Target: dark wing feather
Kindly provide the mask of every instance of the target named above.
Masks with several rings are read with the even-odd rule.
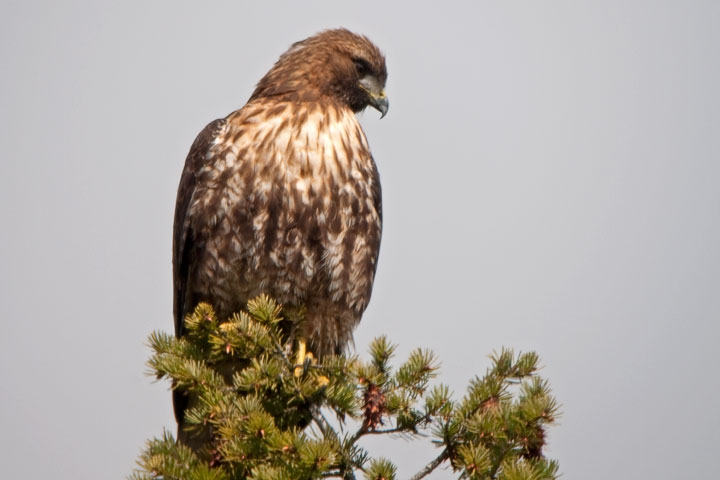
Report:
[[[373,279],[374,281],[374,276],[377,270],[379,252],[381,241],[383,220],[382,199],[382,192],[379,173],[376,167],[373,168],[373,177],[372,198],[373,204],[377,212],[379,221],[379,229],[377,233],[377,238],[372,238],[372,245],[375,262],[372,269],[373,275]],[[370,282],[370,291],[368,294],[368,302],[372,289],[373,282]]]
[[[193,236],[190,227],[189,209],[195,189],[197,176],[206,161],[206,156],[216,137],[222,130],[226,122],[226,119],[218,119],[207,125],[199,134],[191,147],[185,163],[177,195],[173,233],[173,259],[175,332],[178,337],[182,336],[184,319],[186,313],[188,295],[192,296],[191,287],[189,283],[189,271],[194,255]]]
[[[188,306],[188,295],[192,296],[192,288],[189,284],[189,270],[192,263],[196,247],[193,243],[193,237],[190,227],[190,221],[189,210],[196,185],[197,177],[206,160],[207,154],[215,139],[225,124],[226,119],[218,119],[207,125],[196,138],[187,156],[177,194],[173,232],[173,262],[174,308],[175,332],[177,337],[182,336],[184,320]],[[185,392],[173,389],[173,403],[175,416],[179,426],[182,425],[184,414],[189,402],[189,397]]]

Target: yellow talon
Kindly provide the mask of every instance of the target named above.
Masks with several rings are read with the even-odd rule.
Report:
[[[308,351],[305,339],[299,337],[296,355],[296,363],[294,371],[294,376],[299,377],[303,374],[306,362],[311,364],[315,364],[316,360],[312,352]],[[323,375],[321,375],[316,379],[318,386],[323,387],[329,384],[329,378]]]
[[[298,346],[296,356],[296,366],[293,374],[297,377],[301,376],[303,372],[305,360],[308,355],[312,355],[307,353],[306,342],[303,338],[298,338]]]

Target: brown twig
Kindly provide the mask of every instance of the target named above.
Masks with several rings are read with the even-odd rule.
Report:
[[[409,479],[412,480],[419,480],[430,474],[434,470],[444,461],[449,458],[449,453],[446,448],[443,452],[419,472]]]

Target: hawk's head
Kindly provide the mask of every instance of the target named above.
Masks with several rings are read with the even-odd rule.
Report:
[[[258,84],[251,98],[287,96],[288,100],[303,101],[317,101],[324,97],[338,102],[357,112],[368,106],[374,107],[384,116],[387,112],[389,105],[384,89],[387,76],[384,56],[380,51],[367,37],[355,34],[345,29],[334,29],[325,31],[292,45]]]

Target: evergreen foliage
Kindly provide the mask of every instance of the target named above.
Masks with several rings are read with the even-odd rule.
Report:
[[[324,358],[321,365],[309,360],[299,367],[293,363],[292,346],[286,339],[287,320],[283,320],[281,307],[264,295],[248,303],[246,310],[220,322],[210,305],[201,304],[186,319],[186,335],[180,339],[157,331],[149,337],[154,353],[148,364],[157,379],[169,378],[174,388],[182,388],[199,396],[195,406],[185,412],[188,423],[199,428],[212,425],[213,443],[199,455],[175,441],[170,432],[150,441],[138,462],[140,469],[130,477],[135,480],[146,479],[230,480],[239,479],[270,480],[296,480],[334,477],[353,480],[359,473],[369,480],[395,480],[397,467],[387,458],[373,458],[359,443],[365,435],[398,434],[405,436],[431,436],[441,453],[411,479],[420,480],[442,464],[449,464],[460,479],[540,480],[557,478],[558,465],[542,456],[546,426],[556,420],[559,410],[546,382],[537,375],[538,356],[532,352],[516,355],[506,348],[491,357],[492,365],[483,376],[473,378],[464,397],[454,401],[447,385],[429,385],[438,372],[438,362],[430,350],[417,349],[396,369],[390,363],[396,347],[383,336],[371,342],[369,362],[350,355]]]

